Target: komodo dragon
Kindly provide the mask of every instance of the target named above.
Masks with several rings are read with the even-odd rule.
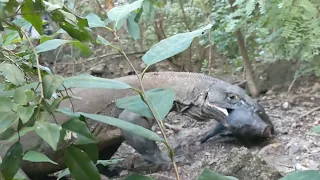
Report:
[[[274,131],[274,128],[265,111],[261,105],[247,95],[245,91],[239,87],[215,78],[201,74],[196,73],[178,72],[153,72],[144,74],[143,83],[145,90],[156,88],[171,88],[176,91],[176,97],[174,102],[177,106],[181,113],[201,121],[213,119],[224,123],[229,111],[229,113],[240,108],[246,109],[253,113],[258,114],[250,119],[251,124],[246,124],[247,129],[242,129],[244,135],[248,137],[271,137]],[[72,88],[73,95],[83,99],[76,98],[72,100],[75,112],[80,112],[102,114],[113,117],[119,117],[122,111],[115,106],[115,100],[121,98],[129,96],[136,95],[135,91],[128,89],[123,90],[105,89],[96,89]],[[56,152],[46,143],[41,141],[40,137],[31,131],[20,139],[24,150],[34,147],[38,142],[42,142],[35,150],[46,154],[49,158],[58,163],[58,165],[54,165],[50,163],[35,163],[24,161],[21,166],[24,172],[31,178],[42,175],[53,173],[66,167],[63,162],[63,154],[58,150],[64,148],[59,146]],[[98,140],[99,159],[110,159],[124,140],[135,137],[131,134],[122,134],[120,129],[113,126],[96,122],[98,121],[88,120],[89,128]],[[140,88],[138,81],[136,76],[125,76],[114,80],[125,82],[133,87]],[[62,113],[56,113],[55,118],[60,125],[70,118]],[[8,143],[1,147],[0,154],[2,158],[12,144]],[[70,107],[70,100],[64,100],[61,104],[59,108]],[[126,111],[123,111],[123,119],[127,119],[139,124],[143,119],[137,121],[125,115]],[[132,145],[137,151],[146,150],[147,147],[139,146],[139,144]],[[156,161],[156,158],[161,158],[159,154],[153,157],[149,157],[149,160]],[[146,139],[135,136],[141,140],[147,141]],[[238,127],[230,127],[230,129],[236,130]],[[235,122],[238,118],[233,116],[235,119],[231,122]],[[49,121],[54,122],[53,117]],[[238,123],[232,123],[228,126],[233,125]],[[0,147],[3,142],[0,141]],[[151,152],[156,150],[150,149]]]

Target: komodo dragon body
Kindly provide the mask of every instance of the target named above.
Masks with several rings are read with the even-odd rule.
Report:
[[[248,137],[270,137],[274,130],[272,124],[261,105],[248,96],[244,90],[239,87],[215,78],[201,74],[196,73],[178,72],[153,72],[151,73],[146,73],[143,78],[143,85],[146,90],[157,88],[171,88],[176,91],[176,96],[174,101],[181,113],[199,120],[205,120],[214,119],[220,122],[220,126],[226,128],[235,130],[239,127],[245,125],[246,129],[242,128],[242,134]],[[137,94],[131,89],[120,90],[116,89],[96,89],[74,88],[72,96],[81,97],[72,99],[72,102],[75,112],[82,112],[94,114],[102,114],[113,117],[118,117],[123,110],[116,107],[115,100]],[[22,166],[23,171],[30,177],[34,177],[38,175],[52,173],[65,168],[63,161],[63,154],[60,150],[68,145],[58,146],[58,151],[54,151],[49,145],[40,139],[33,131],[20,138],[24,150],[28,150],[40,142],[40,144],[35,150],[46,154],[49,158],[58,163],[58,165],[54,165],[49,163],[35,163],[23,161]],[[129,142],[134,135],[126,133],[122,134],[119,128],[92,120],[88,120],[89,128],[96,137],[98,141],[99,159],[110,159],[124,140],[124,135]],[[240,119],[242,122],[238,123],[228,123],[226,118],[231,111],[241,108],[258,115],[249,117],[248,124],[244,118]],[[125,82],[133,87],[140,88],[138,80],[136,76],[127,76],[114,79],[115,80]],[[119,119],[129,120],[139,125],[150,129],[150,124],[143,122],[140,115],[136,118],[127,117],[125,111]],[[61,113],[54,114],[57,123],[62,124],[71,118]],[[1,151],[1,158],[13,143],[2,144],[0,140]],[[138,144],[130,144],[140,153],[148,148]],[[63,100],[59,108],[71,107],[70,100]],[[205,139],[209,138],[215,133],[209,132]],[[236,122],[238,117],[232,116],[232,122]],[[148,158],[152,161],[155,158]],[[54,122],[53,118],[49,121]],[[147,151],[156,151],[151,149]]]

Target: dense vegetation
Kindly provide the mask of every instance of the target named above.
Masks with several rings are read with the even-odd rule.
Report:
[[[171,1],[153,0],[143,0],[120,2],[106,14],[100,9],[88,2],[69,1],[65,4],[60,1],[26,0],[1,1],[0,28],[1,32],[0,41],[1,50],[0,79],[0,140],[4,142],[15,142],[2,159],[0,167],[0,180],[23,179],[23,175],[19,170],[22,161],[45,162],[55,163],[43,154],[23,148],[19,138],[28,132],[33,131],[45,141],[55,150],[59,149],[58,143],[65,133],[73,132],[82,137],[80,141],[72,142],[76,145],[90,145],[91,151],[84,151],[73,145],[65,149],[64,159],[68,169],[62,172],[61,176],[70,173],[76,180],[85,174],[95,179],[100,179],[95,165],[99,163],[108,164],[87,153],[98,151],[95,146],[96,140],[87,129],[85,117],[122,128],[155,141],[160,141],[169,146],[164,133],[162,138],[153,132],[127,122],[106,116],[74,112],[70,109],[58,109],[61,101],[70,97],[62,97],[58,95],[64,90],[75,87],[118,89],[132,89],[138,93],[135,99],[120,99],[116,105],[132,111],[132,102],[140,109],[138,113],[155,118],[161,129],[163,119],[171,107],[175,92],[165,89],[145,92],[141,89],[133,89],[129,85],[119,82],[87,75],[81,75],[70,77],[55,76],[46,66],[41,66],[39,57],[41,53],[53,50],[64,45],[69,44],[78,49],[84,57],[92,55],[91,47],[103,45],[123,55],[127,60],[126,50],[148,50],[142,58],[147,67],[167,59],[186,70],[210,73],[213,64],[212,55],[226,58],[234,71],[245,70],[252,95],[257,94],[252,79],[252,66],[258,58],[264,61],[279,59],[283,60],[298,61],[300,65],[296,76],[313,73],[320,77],[319,45],[316,40],[320,38],[319,14],[320,2],[313,0],[235,0],[218,0],[214,1],[188,0]],[[74,117],[69,123],[59,124],[46,121],[48,117],[57,111]],[[42,23],[42,14],[48,14],[57,28],[52,35],[45,35]],[[230,179],[205,169],[198,179],[213,177],[217,179]],[[318,176],[312,171],[303,171],[286,176],[282,179],[298,179],[302,175]],[[32,25],[39,33],[40,45],[35,45],[36,39],[31,39],[27,31]],[[150,97],[157,97],[160,93],[167,101],[161,104]],[[109,36],[95,34],[97,29]],[[142,72],[137,72],[137,78],[142,78]],[[117,43],[113,43],[109,39],[115,39]],[[159,107],[166,110],[158,112]],[[173,158],[173,151],[168,154]],[[82,163],[87,167],[79,167]],[[21,13],[17,11],[21,6]],[[125,28],[128,34],[123,33]],[[80,127],[74,130],[73,126]]]

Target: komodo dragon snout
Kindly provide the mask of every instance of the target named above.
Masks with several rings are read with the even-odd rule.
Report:
[[[233,134],[240,138],[243,137],[247,139],[255,139],[268,138],[272,137],[274,131],[274,127],[273,125],[261,104],[260,104],[249,96],[243,89],[235,85],[231,85],[229,84],[225,86],[223,83],[219,84],[212,84],[209,88],[203,100],[204,100],[201,109],[202,113],[209,117],[214,117],[219,123],[216,127],[208,132],[200,141],[203,143],[212,137],[218,134],[226,129],[230,130]]]

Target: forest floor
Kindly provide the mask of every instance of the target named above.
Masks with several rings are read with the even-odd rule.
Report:
[[[320,79],[314,81],[306,81],[298,88],[294,89],[287,93],[287,90],[276,91],[270,90],[265,94],[260,96],[258,100],[262,103],[275,126],[276,133],[275,137],[261,144],[252,146],[246,146],[233,137],[225,135],[217,136],[208,140],[206,143],[200,145],[199,140],[203,134],[214,127],[217,123],[213,120],[201,122],[179,114],[172,112],[167,116],[165,122],[180,130],[167,129],[166,132],[169,137],[170,144],[175,150],[177,160],[184,163],[178,163],[179,172],[181,180],[196,180],[202,170],[206,167],[226,175],[232,175],[236,172],[241,180],[245,177],[241,172],[245,173],[244,165],[238,165],[247,161],[251,161],[247,156],[256,159],[260,157],[265,162],[261,162],[266,167],[272,167],[283,175],[296,170],[316,169],[320,170],[320,137],[308,135],[313,126],[320,125]],[[154,178],[160,180],[167,180],[176,179],[172,169],[168,170],[155,169],[149,164],[144,164],[140,156],[134,149],[123,143],[113,158],[123,158],[124,160],[118,163],[124,169],[119,176],[110,179],[122,179],[129,174],[133,173],[140,173]],[[273,179],[257,166],[257,169],[253,168],[252,171],[257,171],[255,176],[247,176],[253,179]],[[164,145],[159,146],[165,151]]]

